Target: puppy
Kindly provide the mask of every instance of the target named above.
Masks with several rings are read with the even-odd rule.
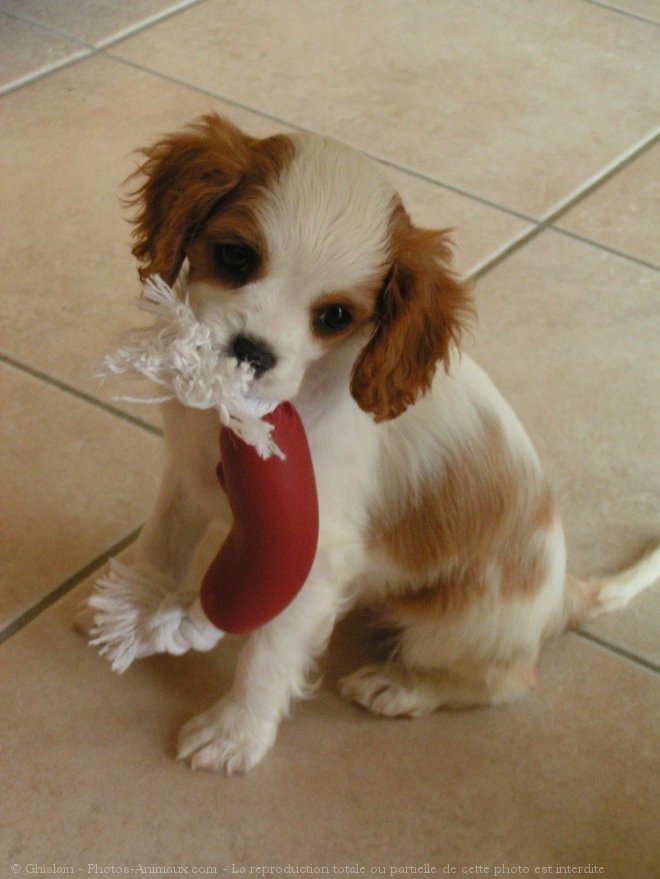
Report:
[[[455,708],[511,702],[533,685],[542,640],[623,604],[660,574],[660,551],[616,579],[585,582],[567,574],[564,537],[558,511],[534,449],[518,419],[483,371],[457,348],[473,309],[468,289],[448,270],[449,250],[445,233],[415,227],[393,188],[366,157],[328,138],[304,133],[254,139],[214,114],[148,148],[133,202],[138,206],[134,249],[142,278],[157,272],[171,284],[185,271],[187,293],[196,316],[209,327],[219,350],[254,367],[256,392],[263,401],[292,401],[305,424],[316,473],[320,512],[319,547],[311,573],[298,596],[278,617],[251,635],[241,653],[232,690],[216,705],[184,726],[179,739],[179,756],[196,768],[242,773],[258,763],[274,743],[280,721],[295,700],[310,691],[309,674],[326,645],[338,616],[359,602],[375,607],[384,625],[396,631],[396,647],[389,663],[361,668],[341,682],[342,694],[370,711],[387,717],[424,715],[442,706]],[[215,477],[218,453],[216,416],[170,403],[164,407],[167,460],[159,500],[136,545],[133,565],[143,576],[182,583],[186,579],[193,554],[212,517],[231,514]]]

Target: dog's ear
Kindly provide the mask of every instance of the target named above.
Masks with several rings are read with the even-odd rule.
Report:
[[[401,207],[393,236],[394,247],[393,262],[377,301],[374,334],[355,362],[351,382],[351,393],[362,409],[373,414],[377,422],[395,418],[429,389],[439,360],[448,368],[452,345],[458,345],[466,320],[474,313],[468,290],[448,269],[450,250],[445,231],[431,231],[414,227]]]
[[[144,178],[141,184],[125,201],[125,205],[139,207],[135,222],[133,253],[142,264],[139,272],[142,279],[157,272],[170,284],[174,283],[184,260],[187,245],[208,219],[220,201],[239,185],[249,165],[250,148],[256,141],[215,113],[201,118],[181,132],[167,136],[142,152],[146,159],[129,179]]]

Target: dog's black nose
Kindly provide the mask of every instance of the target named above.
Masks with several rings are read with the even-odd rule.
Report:
[[[254,370],[257,377],[274,367],[276,363],[276,357],[264,344],[248,336],[239,335],[233,338],[232,347],[232,352],[239,362],[247,362]]]

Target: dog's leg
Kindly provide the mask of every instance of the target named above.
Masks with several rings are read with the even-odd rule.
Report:
[[[165,467],[158,499],[139,536],[128,556],[130,565],[140,570],[150,571],[177,584],[185,584],[196,549],[210,522],[209,512],[195,496],[176,464],[171,463]],[[217,491],[219,509],[223,495]]]
[[[218,484],[215,473],[219,452],[217,437],[219,427],[218,416],[214,412],[191,410],[174,400],[162,406],[166,454],[167,454],[157,501],[132,549],[127,554],[129,565],[152,573],[180,586],[185,585],[196,549],[212,518],[219,517],[231,523],[231,514],[226,496]]]
[[[178,740],[178,759],[188,760],[193,769],[222,770],[229,774],[245,772],[261,760],[274,743],[280,721],[288,711],[293,700],[306,695],[314,688],[309,682],[309,675],[314,669],[316,659],[326,647],[341,605],[337,599],[336,588],[313,574],[294,601],[282,613],[251,636],[239,657],[234,684],[228,695],[208,711],[194,718],[183,727]]]
[[[535,658],[523,657],[509,662],[494,662],[460,670],[428,670],[410,669],[399,663],[365,666],[341,681],[341,694],[375,714],[389,717],[412,717],[426,715],[441,707],[460,708],[502,704],[514,701],[523,696],[535,682]]]
[[[161,652],[180,654],[191,648],[207,651],[216,645],[222,634],[207,621],[196,600],[196,591],[188,586],[187,580],[195,551],[208,526],[212,511],[230,515],[224,494],[218,489],[212,469],[206,486],[200,487],[195,473],[182,469],[173,456],[165,467],[157,502],[138,539],[122,562],[112,562],[108,573],[100,579],[95,592],[75,617],[76,628],[93,637],[93,641],[110,660],[114,670],[122,672],[135,659]]]

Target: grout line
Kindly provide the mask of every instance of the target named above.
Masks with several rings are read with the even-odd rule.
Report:
[[[0,86],[0,97],[4,96],[9,94],[76,63],[94,56],[95,51],[93,46],[67,33],[53,28],[10,11],[2,10],[0,15],[14,20],[47,34],[77,45],[81,48],[59,61],[55,61]]]
[[[585,245],[609,254],[655,272],[660,272],[660,266],[649,262],[625,252],[617,250],[607,245],[564,229],[550,225],[539,224],[533,228],[526,231],[472,268],[464,276],[464,280],[471,282],[477,281],[544,232],[550,232],[571,238]]]
[[[485,258],[479,263],[468,271],[464,277],[467,282],[476,282],[490,271],[503,262],[539,235],[546,229],[539,225],[535,225],[530,229],[525,230],[508,243],[502,246],[491,255]]]
[[[75,43],[89,50],[94,50],[94,45],[65,31],[60,30],[9,10],[1,10],[1,14],[6,17],[9,17],[20,22],[52,36],[56,36],[69,42]]]
[[[110,558],[120,553],[137,538],[142,526],[133,530],[109,549],[98,556],[54,590],[50,592],[25,612],[0,631],[0,644],[8,640],[81,583],[88,577],[108,562]]]
[[[169,8],[163,12],[154,14],[152,17],[142,20],[138,23],[128,26],[123,30],[115,34],[96,43],[94,47],[98,50],[103,50],[123,40],[138,34],[152,26],[160,23],[186,10],[206,2],[206,0],[182,0],[178,4]]]
[[[658,272],[660,271],[660,265],[649,262],[625,252],[616,249],[604,244],[560,227],[550,226],[550,230],[561,235],[574,239],[581,243],[604,251],[610,254],[627,260],[645,268]]]
[[[658,26],[660,26],[660,21],[642,15],[609,3],[603,2],[603,0],[585,0],[590,4],[619,14],[640,21]]]
[[[492,257],[486,258],[482,263],[468,273],[467,278],[474,281],[479,279],[541,233],[548,230],[567,236],[598,249],[654,271],[659,271],[660,267],[627,253],[615,249],[592,239],[584,237],[554,225],[555,222],[610,179],[615,176],[649,150],[660,140],[660,130],[655,130],[587,180],[582,186],[566,197],[539,220],[529,220],[535,224],[535,229],[529,230]]]
[[[81,50],[62,60],[34,71],[20,78],[0,86],[0,96],[5,96],[49,75],[94,56],[94,50],[81,49]]]
[[[575,635],[593,643],[606,651],[626,659],[635,664],[643,667],[655,673],[660,673],[660,667],[653,662],[642,657],[624,648],[609,642],[587,631],[580,629],[572,630]]]
[[[250,106],[237,100],[227,97],[203,87],[132,60],[103,50],[102,54],[115,61],[168,82],[188,89],[254,115],[271,121],[290,129],[306,133],[316,133],[311,130],[297,123],[286,120],[278,116]]]
[[[94,44],[66,32],[10,11],[1,10],[0,14],[14,19],[48,34],[82,46],[79,51],[58,62],[54,62],[0,87],[0,97],[8,94],[77,62],[103,53],[104,49],[188,9],[207,1],[205,0],[182,0],[178,5],[126,28],[122,31]]]
[[[610,179],[622,171],[655,145],[660,139],[660,129],[655,129],[608,164],[595,173],[570,194],[566,196],[538,220],[542,225],[547,226],[554,224],[561,217]]]
[[[394,169],[421,180],[427,182],[474,201],[531,224],[539,224],[539,219],[479,195],[472,191],[438,178],[414,168],[408,167],[363,148],[358,148],[367,157],[383,165]]]
[[[207,0],[180,0],[179,3],[149,17],[138,21],[107,37],[101,39],[97,42],[90,42],[69,32],[13,11],[1,10],[0,13],[47,33],[79,44],[93,51],[100,51],[107,47],[130,37],[187,9],[205,2]]]
[[[111,415],[129,423],[158,437],[162,437],[163,433],[161,429],[108,403],[74,387],[42,371],[27,365],[0,351],[0,362],[34,378],[87,404],[92,405]]]

